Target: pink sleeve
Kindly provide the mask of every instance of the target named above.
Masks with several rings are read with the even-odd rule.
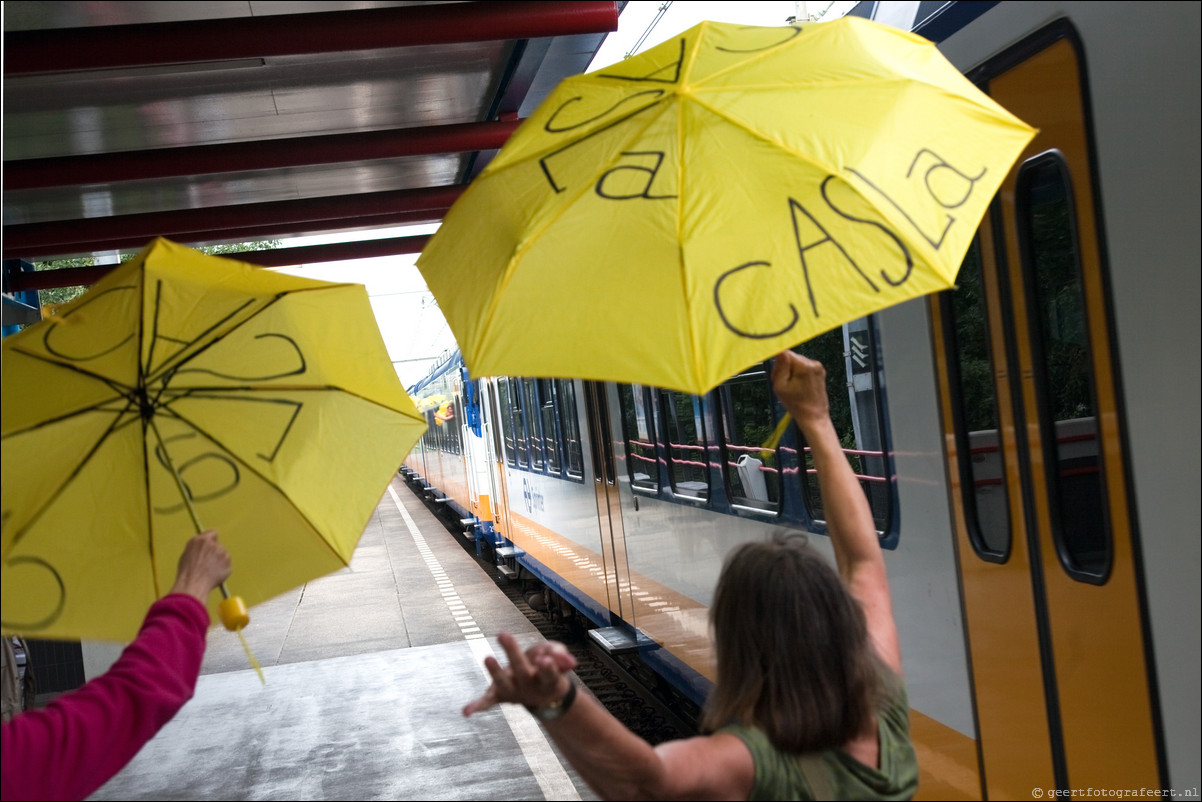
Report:
[[[172,594],[153,604],[135,641],[129,645],[109,671],[41,709],[20,714],[2,726],[2,799],[84,799],[119,772],[150,738],[192,697],[203,657],[209,617],[205,607],[189,595]]]

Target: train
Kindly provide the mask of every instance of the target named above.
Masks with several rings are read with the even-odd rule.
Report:
[[[1039,132],[997,194],[951,290],[889,308],[797,347],[827,365],[832,411],[849,459],[868,497],[888,563],[924,799],[1027,799],[1045,796],[1197,796],[1199,775],[1199,493],[1191,478],[1199,462],[1199,327],[1199,3],[861,3],[853,13],[881,17],[909,9],[904,25],[934,40],[957,69]],[[715,676],[706,615],[722,560],[733,546],[781,528],[801,531],[829,554],[820,496],[795,427],[770,449],[765,442],[783,414],[768,384],[769,363],[753,366],[702,397],[651,387],[566,379],[470,376],[458,353],[450,353],[411,391],[430,427],[401,470],[502,565],[539,581],[593,627],[598,641],[631,651],[656,676],[699,705]]]

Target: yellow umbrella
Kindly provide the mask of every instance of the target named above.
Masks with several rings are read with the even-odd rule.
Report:
[[[172,586],[179,556],[198,523],[218,530],[233,559],[232,584],[251,606],[346,564],[383,491],[425,426],[390,363],[363,286],[295,278],[210,256],[158,239],[61,312],[3,341],[2,432],[2,631],[46,638],[132,640],[149,605]]]
[[[455,335],[471,374],[586,378],[648,384],[700,394],[750,365],[851,320],[909,298],[950,287],[976,228],[1005,174],[1035,132],[975,88],[926,39],[856,17],[773,29],[706,22],[617,65],[565,80],[521,127],[450,211],[417,263]]]

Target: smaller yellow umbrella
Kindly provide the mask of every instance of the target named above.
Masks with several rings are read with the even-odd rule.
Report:
[[[185,541],[203,526],[217,529],[234,562],[231,582],[250,606],[346,565],[388,482],[426,426],[392,367],[363,286],[295,278],[205,254],[159,239],[57,314],[3,341],[1,562],[4,632],[51,638],[132,641],[148,606],[170,588]]]
[[[750,365],[835,327],[909,298],[950,287],[981,218],[1010,167],[1036,132],[979,91],[926,40],[855,16],[832,22],[771,29],[707,22],[613,66],[566,80],[543,102],[457,202],[417,262],[474,374],[574,377],[647,384],[701,394]]]

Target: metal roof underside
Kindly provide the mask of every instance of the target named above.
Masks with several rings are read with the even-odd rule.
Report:
[[[620,2],[4,2],[3,259],[41,260],[140,248],[156,235],[200,246],[437,221],[526,115],[562,78],[584,71],[609,31],[616,30]],[[415,251],[421,244],[396,239],[317,250],[281,249],[277,264]],[[29,273],[9,277],[7,291],[33,288]],[[64,286],[66,270],[57,283],[44,271],[37,286]],[[269,252],[257,252],[255,262],[270,263]]]

